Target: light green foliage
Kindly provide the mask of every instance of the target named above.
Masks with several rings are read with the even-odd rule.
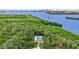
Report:
[[[59,26],[57,25],[58,26],[52,25],[55,27],[47,26],[47,23],[51,23],[50,22],[42,20],[42,19],[35,17],[31,15],[0,15],[0,48],[4,48],[2,49],[6,48],[9,49],[7,48],[14,49],[18,49],[16,48],[21,49],[28,49],[28,48],[30,49],[36,47],[36,43],[34,41],[34,36],[37,35],[41,34],[43,35],[43,39],[45,43],[44,44],[40,44],[41,49],[42,48],[46,48],[50,49],[55,48],[69,48],[67,49],[74,48],[79,48],[79,36],[71,33],[72,32],[69,32],[63,29]]]

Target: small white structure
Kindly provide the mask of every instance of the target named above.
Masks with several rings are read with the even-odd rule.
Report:
[[[42,40],[42,36],[35,36],[35,41],[40,40]]]
[[[38,43],[37,44],[37,47],[34,49],[40,49],[40,46],[39,45],[45,42],[42,40],[42,37],[44,36],[35,36],[35,38],[34,42]]]

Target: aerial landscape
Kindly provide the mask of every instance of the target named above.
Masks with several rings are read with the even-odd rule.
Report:
[[[32,10],[0,10],[0,49],[32,49],[36,47],[37,47],[37,43],[39,43],[40,44],[40,48],[43,49],[79,49],[79,25],[78,27],[79,23],[79,10],[68,10],[70,11],[66,10],[68,11],[58,10],[34,10],[36,11]],[[42,39],[41,44],[40,41],[34,42],[35,36],[42,36],[41,39]]]

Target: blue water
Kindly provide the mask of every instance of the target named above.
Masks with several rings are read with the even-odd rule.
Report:
[[[79,36],[79,20],[69,20],[64,17],[79,17],[79,14],[74,14],[76,15],[72,14],[54,14],[50,15],[52,14],[48,14],[45,12],[0,12],[0,14],[30,14],[34,16],[36,16],[43,19],[50,21],[58,22],[59,23],[63,25],[63,28],[75,34],[78,34]]]

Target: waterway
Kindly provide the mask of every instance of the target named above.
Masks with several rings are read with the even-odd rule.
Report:
[[[50,21],[55,22],[62,24],[64,29],[69,31],[75,34],[78,34],[79,36],[79,20],[70,20],[65,18],[68,17],[76,17],[74,18],[79,17],[79,14],[49,14],[45,12],[15,12],[9,11],[11,12],[0,12],[0,14],[30,14],[37,17]]]

